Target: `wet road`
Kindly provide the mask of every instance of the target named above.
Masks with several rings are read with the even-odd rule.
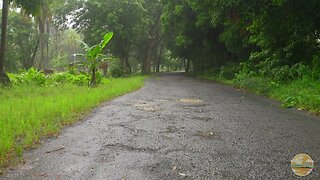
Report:
[[[58,138],[48,140],[38,149],[25,154],[26,163],[21,165],[10,171],[4,176],[0,176],[0,179],[152,179],[296,179],[290,168],[290,160],[298,153],[308,153],[316,163],[316,168],[308,177],[313,179],[319,178],[320,142],[320,118],[295,110],[283,109],[277,102],[255,95],[243,92],[227,86],[215,83],[202,81],[179,74],[164,74],[147,80],[146,86],[138,91],[113,100],[98,108],[86,120],[64,130]]]

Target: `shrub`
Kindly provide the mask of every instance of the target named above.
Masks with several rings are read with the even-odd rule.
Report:
[[[315,56],[317,57],[314,57],[312,64],[312,70],[311,74],[314,79],[316,80],[320,80],[320,56]]]
[[[89,75],[85,73],[77,74],[72,74],[68,72],[64,73],[61,73],[55,74],[51,77],[54,82],[59,83],[70,83],[81,86],[86,85],[88,85],[90,79]]]
[[[32,67],[28,70],[21,70],[19,74],[14,76],[12,80],[13,82],[13,84],[25,84],[34,83],[41,86],[45,85],[48,79],[48,76],[43,73],[43,71],[39,71]]]
[[[220,72],[218,75],[220,78],[228,79],[226,80],[231,80],[235,78],[237,72],[238,73],[240,70],[240,66],[237,64],[229,64],[225,66],[223,66],[221,67]]]
[[[81,86],[86,85],[88,85],[90,81],[90,77],[88,73],[82,72],[80,74],[74,71],[72,71],[60,73],[53,74],[49,76],[44,74],[43,71],[39,71],[34,68],[32,68],[28,70],[21,70],[19,74],[9,74],[11,80],[13,84],[17,85],[28,84],[33,83],[42,86],[47,85],[51,85],[56,83],[61,84],[65,83],[69,83]],[[103,81],[104,78],[102,73],[98,71],[97,76],[97,80],[99,83]]]

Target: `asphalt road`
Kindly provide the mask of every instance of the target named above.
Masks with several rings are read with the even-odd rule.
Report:
[[[9,171],[6,175],[0,176],[0,179],[135,179],[233,179],[293,179],[297,178],[291,170],[290,161],[296,154],[305,153],[310,155],[316,163],[316,167],[308,178],[313,179],[320,179],[319,173],[320,149],[320,118],[297,110],[281,108],[279,103],[264,97],[245,92],[217,83],[202,81],[179,74],[163,74],[147,80],[145,87],[135,92],[113,100],[94,110],[91,116],[85,120],[71,127],[66,128],[58,138],[46,140],[40,148],[25,153],[26,162]]]

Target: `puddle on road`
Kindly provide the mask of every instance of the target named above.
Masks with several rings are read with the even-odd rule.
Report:
[[[219,133],[207,131],[199,131],[194,135],[196,136],[207,139],[215,139],[219,137],[218,134]]]

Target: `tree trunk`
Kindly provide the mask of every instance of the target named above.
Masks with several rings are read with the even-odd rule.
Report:
[[[143,61],[142,68],[142,72],[145,74],[150,74],[150,62],[151,52],[150,45],[147,45],[146,52],[145,50],[145,55]]]
[[[33,50],[31,55],[27,58],[26,57],[23,61],[22,67],[25,69],[29,69],[34,66],[35,61],[39,45],[39,41],[38,40],[36,46],[35,44],[34,50]]]
[[[123,64],[124,72],[128,74],[131,74],[132,70],[129,62],[129,57],[128,53],[127,53],[123,60]]]
[[[40,10],[40,12],[38,16],[39,35],[39,46],[40,52],[39,67],[37,68],[41,69],[45,69],[46,68],[47,60],[47,47],[46,33],[47,12],[44,11],[47,11],[43,4]]]
[[[39,42],[40,56],[38,68],[41,69],[45,68],[44,67],[44,57],[45,55],[44,52],[45,54],[44,47],[45,49],[44,45],[45,47],[44,33],[45,29],[43,20],[42,16],[42,12],[41,12],[38,18],[39,37]]]
[[[96,78],[96,68],[92,68],[92,73],[91,77],[90,86],[96,86],[97,85]]]
[[[45,37],[46,49],[45,61],[44,66],[46,68],[48,68],[49,64],[49,44],[50,28],[50,24],[49,20],[44,21],[46,22],[46,33]]]
[[[159,73],[160,71],[160,67],[162,59],[163,49],[164,49],[163,44],[163,42],[160,46],[160,51],[157,59],[156,68],[156,72]]]
[[[188,73],[190,72],[190,60],[186,59],[185,60],[185,72]]]
[[[7,42],[7,32],[8,20],[9,4],[9,0],[3,0],[2,15],[2,20],[1,35],[1,39],[0,58],[0,83],[6,85],[10,84],[10,80],[8,76],[5,71],[4,66],[6,50]]]
[[[31,68],[33,65],[34,67],[34,65],[36,58],[37,52],[39,47],[39,43],[38,43],[35,48],[31,57],[31,59],[28,65],[28,68]]]

